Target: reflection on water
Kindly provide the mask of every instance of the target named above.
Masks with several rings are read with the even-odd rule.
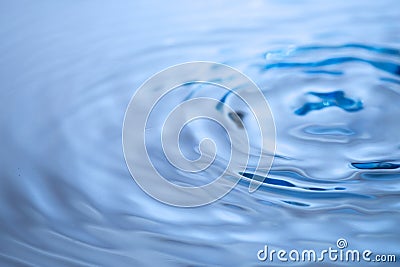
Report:
[[[256,252],[266,244],[282,249],[324,248],[334,245],[339,237],[347,238],[350,248],[369,249],[377,253],[399,254],[399,231],[400,149],[399,137],[400,63],[400,12],[397,1],[331,1],[321,4],[305,1],[248,1],[242,7],[229,1],[214,1],[194,3],[173,1],[168,3],[124,1],[111,2],[97,1],[72,2],[66,1],[12,1],[1,3],[0,46],[1,121],[0,240],[0,266],[168,266],[257,265]],[[241,70],[257,83],[269,101],[277,127],[277,149],[273,166],[260,189],[252,194],[248,193],[249,178],[259,175],[250,172],[240,173],[243,178],[238,186],[224,198],[210,205],[194,209],[175,208],[159,203],[142,192],[131,178],[124,161],[121,143],[121,128],[125,109],[134,91],[151,75],[169,66],[192,60],[207,60],[225,63]],[[198,146],[197,137],[206,133],[200,122],[187,127],[186,152]],[[234,121],[246,120],[246,113],[238,108],[236,114],[227,115]],[[184,98],[207,94],[207,90],[189,92]],[[235,103],[231,96],[221,95],[221,101]]]

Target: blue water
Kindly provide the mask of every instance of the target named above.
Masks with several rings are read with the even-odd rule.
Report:
[[[345,237],[352,249],[369,249],[376,253],[400,255],[400,123],[400,11],[397,0],[365,1],[357,0],[335,1],[206,1],[28,1],[18,0],[0,2],[0,124],[0,266],[241,266],[268,265],[257,260],[257,251],[266,244],[277,249],[324,249],[335,244],[338,238]],[[188,209],[169,206],[156,201],[141,190],[131,177],[124,160],[121,141],[124,112],[135,90],[150,76],[172,65],[195,60],[222,62],[239,69],[258,84],[270,104],[276,126],[276,156],[269,175],[257,178],[253,172],[240,173],[244,179],[225,197],[209,205]],[[199,138],[208,132],[200,122],[188,129],[184,145],[189,158],[195,154]],[[189,184],[200,184],[214,177],[206,172],[196,180],[179,173],[179,180]],[[255,193],[249,194],[247,178],[256,178],[265,182]],[[184,99],[210,93],[189,90],[180,96]],[[230,98],[221,94],[221,100],[229,102]],[[219,138],[218,130],[211,133]]]

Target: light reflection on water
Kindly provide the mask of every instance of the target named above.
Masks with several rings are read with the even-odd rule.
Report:
[[[5,266],[139,266],[239,265],[244,266],[257,264],[256,252],[265,244],[283,249],[324,248],[333,245],[339,237],[346,237],[351,248],[370,249],[375,252],[399,254],[399,182],[400,146],[398,134],[400,77],[399,26],[400,9],[396,9],[397,1],[333,1],[322,4],[312,1],[251,1],[241,6],[225,1],[202,3],[113,2],[17,1],[1,3],[0,50],[1,116],[0,263]],[[191,60],[207,60],[225,63],[241,70],[256,82],[265,93],[273,112],[277,129],[277,154],[268,180],[255,194],[248,194],[246,179],[223,199],[211,205],[194,209],[182,209],[163,205],[143,193],[130,177],[122,155],[121,132],[124,111],[135,89],[151,75],[169,66]]]

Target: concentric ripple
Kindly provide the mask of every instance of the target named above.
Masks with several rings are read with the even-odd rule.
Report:
[[[360,0],[332,1],[270,1],[248,0],[240,4],[230,1],[128,1],[35,1],[17,0],[0,2],[1,165],[0,173],[0,266],[167,266],[258,266],[257,252],[266,245],[279,249],[324,249],[335,246],[338,239],[348,240],[348,249],[369,249],[376,253],[400,255],[400,202],[400,107],[400,43],[399,4],[397,0],[364,1]],[[132,95],[152,75],[173,65],[199,60],[223,63],[240,71],[253,80],[269,103],[276,127],[276,152],[260,149],[260,131],[251,110],[234,93],[240,93],[258,104],[259,95],[240,85],[229,91],[214,85],[234,78],[215,74],[210,84],[188,83],[163,96],[149,115],[144,135],[151,162],[167,181],[183,187],[200,187],[208,184],[225,172],[232,150],[238,159],[224,178],[238,179],[238,184],[225,196],[210,204],[195,208],[179,208],[164,204],[148,196],[133,180],[126,165],[121,143],[124,114]],[[132,151],[138,162],[132,167],[145,171],[146,154]],[[273,157],[272,169],[259,168],[258,159]],[[250,145],[243,149],[238,133],[247,130]],[[164,154],[163,141],[174,143],[181,153],[173,149]],[[191,102],[196,99],[213,98],[212,106]],[[255,181],[262,185],[253,193],[248,192],[249,185]],[[175,112],[164,131],[159,131],[171,111]],[[154,189],[173,198],[174,194],[160,186]],[[150,101],[144,94],[136,110]],[[161,91],[148,91],[149,98]],[[212,114],[223,123],[210,119]],[[295,265],[308,266],[304,261]],[[174,109],[186,101],[181,109]]]

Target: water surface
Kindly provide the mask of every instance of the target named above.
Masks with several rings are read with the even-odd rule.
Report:
[[[397,1],[247,1],[243,3],[228,1],[171,2],[97,1],[19,1],[0,3],[1,166],[0,171],[0,266],[250,266],[259,264],[255,254],[266,244],[278,249],[326,248],[334,245],[339,237],[347,238],[350,248],[400,256],[399,208],[400,172],[399,106],[400,96],[400,12]],[[208,60],[228,64],[242,71],[259,85],[269,102],[275,119],[277,134],[276,155],[271,171],[258,191],[248,194],[248,179],[255,176],[250,172],[242,173],[243,180],[230,194],[213,204],[193,209],[177,208],[165,205],[149,197],[137,186],[127,170],[122,152],[121,135],[124,112],[133,93],[148,77],[169,66],[191,60]],[[188,127],[184,143],[188,157],[195,155],[199,137],[207,132],[201,122]],[[205,89],[197,92],[193,88],[172,101],[184,101],[186,97],[221,93]],[[212,175],[207,172],[197,179],[179,173],[179,179],[191,184],[207,181]],[[216,138],[223,136],[216,131]]]

